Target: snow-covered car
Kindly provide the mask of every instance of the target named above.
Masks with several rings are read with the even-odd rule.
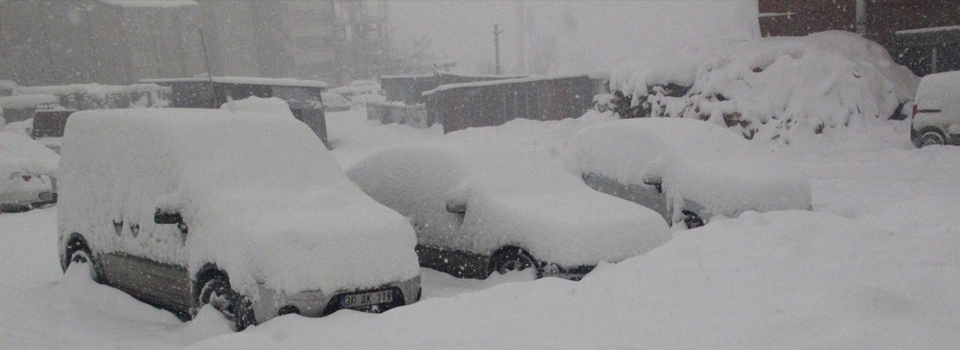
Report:
[[[335,93],[327,92],[322,92],[321,95],[322,103],[325,111],[346,111],[350,110],[352,105],[351,102],[339,94]]]
[[[690,228],[704,225],[711,217],[718,215],[734,217],[746,211],[797,210],[810,210],[812,198],[809,182],[800,172],[790,170],[785,164],[764,155],[744,138],[726,128],[711,123],[693,119],[673,118],[639,118],[607,122],[584,128],[571,140],[566,151],[569,164],[581,174],[585,183],[596,190],[629,200],[657,211],[671,225],[683,222]]]
[[[419,301],[421,292],[414,231],[406,219],[367,196],[349,180],[309,127],[288,115],[238,110],[178,109],[138,109],[83,111],[71,115],[63,141],[59,202],[57,215],[60,263],[64,271],[77,263],[85,263],[95,281],[116,287],[148,303],[171,311],[185,319],[193,318],[205,304],[210,304],[231,320],[237,330],[290,312],[316,318],[343,309],[378,312]]]
[[[911,140],[918,147],[949,144],[960,145],[960,71],[954,71],[927,75],[922,78],[917,93],[911,119]]]
[[[25,135],[18,133],[5,131],[0,133],[0,173],[0,201],[3,211],[24,211],[39,206],[57,201],[56,181],[59,156],[51,150]]]
[[[503,143],[510,142],[496,133],[498,128],[486,128],[477,133],[489,133],[474,142],[441,142],[397,146],[376,152],[348,168],[347,175],[374,199],[408,217],[416,229],[418,240],[417,250],[421,265],[459,277],[484,279],[494,272],[502,273],[534,267],[538,277],[556,277],[579,280],[601,262],[617,262],[647,252],[672,238],[668,227],[655,212],[630,202],[593,191],[582,183],[578,177],[562,168],[562,163],[541,154],[522,149],[502,153]]]
[[[16,133],[29,136],[32,135],[33,118],[29,118],[25,120],[7,123],[4,126],[2,130],[4,132]]]

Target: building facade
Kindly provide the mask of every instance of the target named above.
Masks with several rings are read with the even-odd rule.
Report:
[[[885,47],[895,61],[910,68],[915,74],[922,76],[934,72],[960,70],[960,1],[954,0],[759,0],[760,28],[763,36],[800,36],[827,30],[845,30],[859,33]]]
[[[203,71],[202,54],[198,37],[192,34],[198,25],[197,2],[187,0],[123,2],[119,1],[60,1],[22,0],[0,2],[0,76],[25,86],[36,85],[54,85],[78,83],[129,84],[142,78],[193,75]]]
[[[217,76],[282,77],[329,81],[337,85],[346,84],[355,79],[371,79],[381,74],[387,47],[386,30],[386,3],[382,1],[338,0],[303,1],[280,0],[264,1],[208,0],[20,0],[10,1],[0,0],[0,77],[26,86],[83,83],[128,84],[149,78],[170,78],[203,75],[208,71]]]

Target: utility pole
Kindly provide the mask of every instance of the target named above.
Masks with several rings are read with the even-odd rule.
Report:
[[[494,25],[495,46],[495,51],[496,75],[500,75],[501,73],[500,57],[499,48],[499,34],[503,32],[498,30],[498,25]]]
[[[201,45],[203,50],[206,69],[208,74],[208,79],[211,84],[211,89],[213,82],[212,77],[212,73],[210,69],[209,61],[202,31],[202,25],[197,27],[200,34],[201,41]]]

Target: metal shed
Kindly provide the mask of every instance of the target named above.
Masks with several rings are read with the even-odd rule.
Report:
[[[215,109],[232,99],[242,99],[254,96],[263,98],[272,97],[279,97],[287,102],[294,117],[308,125],[323,143],[329,147],[326,128],[325,116],[322,104],[321,92],[325,91],[327,87],[326,83],[319,81],[300,80],[283,78],[225,77],[211,77],[209,78],[191,78],[145,79],[140,81],[170,87],[172,91],[171,96],[171,107],[178,108],[210,108]]]
[[[546,77],[502,80],[472,83],[445,85],[423,93],[426,100],[428,118],[441,123],[446,133],[471,127],[496,126],[518,118],[537,120],[556,120],[579,117],[591,107],[595,83],[586,75],[578,76]]]
[[[522,78],[527,76],[470,75],[463,75],[444,73],[437,73],[432,75],[408,75],[386,76],[381,76],[381,86],[385,93],[387,101],[398,102],[402,102],[407,105],[415,105],[425,103],[421,93],[437,88],[442,85],[489,81]]]

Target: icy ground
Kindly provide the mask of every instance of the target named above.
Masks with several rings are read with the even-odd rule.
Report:
[[[700,229],[676,233],[675,239],[643,256],[602,267],[579,283],[550,279],[529,282],[529,275],[512,274],[483,281],[461,280],[424,269],[424,301],[376,316],[344,310],[321,320],[286,315],[236,335],[228,331],[227,321],[211,310],[202,310],[197,320],[186,323],[111,288],[91,283],[80,270],[61,274],[56,253],[56,208],[0,216],[0,346],[4,349],[262,349],[369,349],[380,348],[439,349],[741,349],[764,348],[787,349],[952,349],[960,340],[960,147],[909,148],[906,124],[893,124],[892,129],[867,137],[859,143],[825,142],[818,147],[780,150],[776,153],[811,178],[815,212],[747,213],[736,219],[715,221]],[[439,127],[423,130],[366,121],[361,112],[330,113],[328,124],[338,159],[345,168],[377,147],[440,136]]]

